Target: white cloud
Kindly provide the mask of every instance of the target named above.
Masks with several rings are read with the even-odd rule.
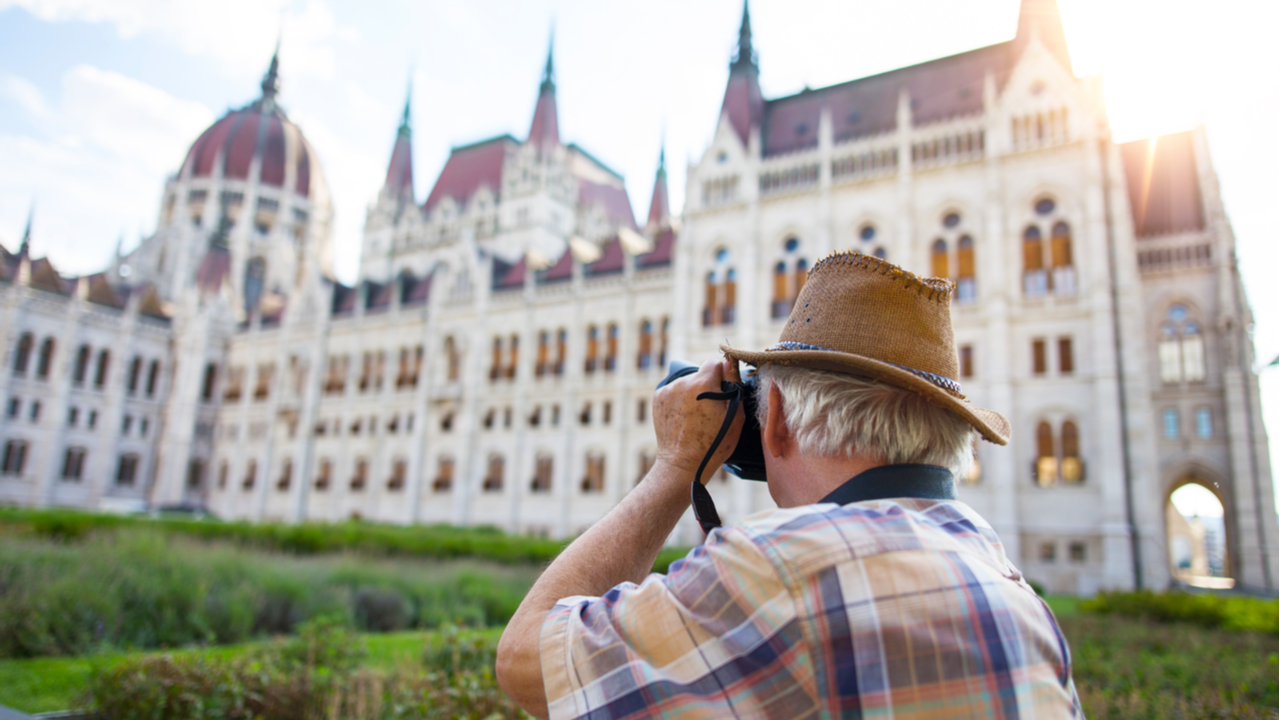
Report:
[[[283,34],[282,53],[290,57],[290,70],[325,78],[335,77],[337,65],[335,47],[338,41],[357,42],[360,35],[353,29],[339,25],[331,7],[325,0],[223,0],[217,3],[162,0],[0,0],[0,10],[16,6],[45,21],[80,21],[112,24],[121,38],[128,40],[145,34],[176,46],[186,54],[216,60],[233,75],[261,72],[264,53],[274,44],[278,32]]]
[[[75,66],[63,74],[60,104],[52,106],[30,82],[14,76],[0,77],[0,95],[15,102],[26,113],[37,133],[0,135],[0,215],[11,228],[25,218],[28,202],[37,201],[32,250],[38,254],[48,253],[60,271],[73,274],[96,270],[106,262],[118,236],[133,237],[152,226],[165,176],[179,165],[190,142],[213,121],[213,113],[198,103],[178,99],[135,79],[88,65]]]

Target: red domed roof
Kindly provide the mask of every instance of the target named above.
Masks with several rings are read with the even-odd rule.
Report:
[[[301,133],[274,101],[279,82],[276,76],[277,60],[273,58],[271,66],[262,84],[263,96],[248,106],[230,111],[200,135],[188,152],[180,173],[181,179],[210,177],[216,174],[229,179],[248,180],[254,159],[261,158],[257,180],[264,185],[285,187],[303,196],[310,196],[312,188],[311,175],[313,165],[319,167],[312,156],[314,152]]]

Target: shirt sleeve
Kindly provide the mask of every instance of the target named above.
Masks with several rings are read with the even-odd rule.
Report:
[[[761,717],[802,718],[814,705],[812,661],[802,649],[803,639],[793,597],[767,558],[746,534],[732,528],[713,531],[706,543],[672,565],[670,575],[651,574],[640,586],[624,582],[601,597],[572,597],[561,600],[543,621],[540,654],[551,719],[562,720],[589,715],[600,720],[631,717],[722,717],[729,705],[739,714]]]

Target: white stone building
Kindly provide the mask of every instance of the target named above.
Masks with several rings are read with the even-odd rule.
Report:
[[[1166,513],[1172,491],[1190,482],[1208,487],[1225,505],[1226,567],[1240,585],[1276,588],[1276,516],[1243,287],[1202,129],[1135,143],[1112,143],[1098,82],[1073,77],[1054,0],[1023,0],[1017,36],[1010,42],[783,98],[763,99],[745,12],[713,143],[687,170],[687,201],[679,220],[669,212],[662,160],[646,222],[636,223],[622,177],[560,136],[550,55],[527,137],[505,135],[454,149],[423,203],[414,190],[408,102],[383,186],[368,210],[358,283],[348,288],[331,279],[330,205],[318,158],[278,105],[274,58],[259,100],[222,118],[198,139],[165,189],[158,232],[101,274],[67,281],[23,248],[0,259],[4,345],[1,502],[95,507],[124,498],[205,504],[224,517],[290,521],[358,517],[396,523],[491,524],[516,532],[568,536],[595,521],[635,484],[655,455],[647,402],[669,358],[714,358],[719,342],[762,347],[775,341],[809,266],[830,251],[854,248],[957,283],[954,313],[965,395],[1010,417],[1015,431],[1009,448],[978,447],[979,472],[963,480],[962,497],[993,523],[1024,573],[1055,591],[1089,593],[1100,587],[1165,586],[1173,576]],[[710,486],[729,520],[771,505],[765,486],[719,476]],[[686,521],[675,541],[697,542],[697,527]]]

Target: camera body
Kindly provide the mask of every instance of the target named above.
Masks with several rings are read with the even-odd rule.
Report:
[[[739,441],[724,466],[731,473],[743,479],[758,481],[767,481],[763,447],[760,435],[760,428],[756,417],[758,380],[754,375],[750,375],[742,380],[743,390],[741,408],[745,416]],[[682,377],[692,374],[698,370],[699,366],[685,361],[671,360],[669,374],[656,386],[660,388]]]

